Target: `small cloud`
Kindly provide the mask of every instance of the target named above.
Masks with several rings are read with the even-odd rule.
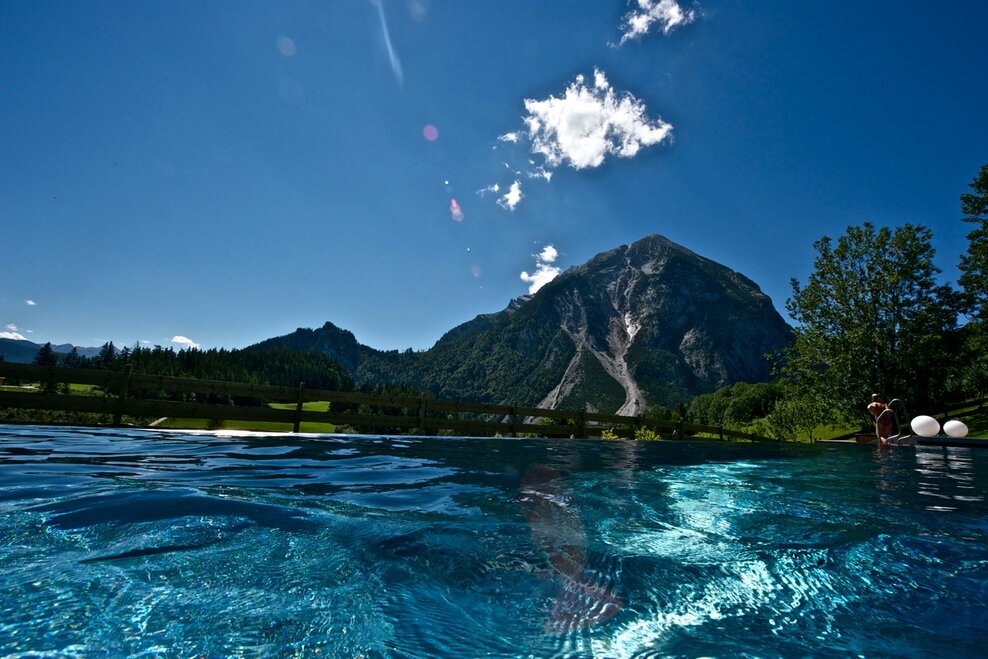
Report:
[[[517,143],[521,136],[521,132],[510,132],[505,134],[498,137],[498,140],[504,142]]]
[[[693,10],[684,10],[677,0],[636,0],[637,8],[630,11],[622,18],[621,28],[622,33],[621,43],[644,36],[650,32],[656,26],[663,34],[667,35],[674,29],[680,26],[688,24],[695,20],[697,13]]]
[[[16,332],[18,331],[18,327],[15,323],[10,323],[6,325],[6,329],[12,331],[12,332]]]
[[[0,333],[0,338],[6,339],[19,340],[27,340],[25,337],[16,331],[4,331]]]
[[[201,349],[201,346],[187,337],[179,335],[175,335],[170,341],[184,348],[197,350]]]
[[[648,120],[644,103],[628,93],[617,94],[600,70],[595,70],[592,87],[581,74],[567,88],[562,97],[551,96],[544,100],[525,99],[524,104],[529,115],[525,117],[532,152],[543,156],[548,167],[553,168],[566,164],[575,169],[594,168],[600,166],[608,155],[626,158],[634,157],[644,147],[660,143],[671,138],[672,126],[660,119]]]
[[[530,274],[524,270],[520,275],[520,279],[525,282],[530,284],[529,289],[529,294],[534,294],[545,285],[551,281],[560,274],[561,268],[552,265],[558,256],[558,252],[554,246],[550,244],[545,246],[539,254],[535,255],[536,261],[536,271]]]
[[[408,5],[409,14],[414,21],[421,23],[426,19],[430,8],[427,0],[409,0]]]
[[[450,208],[451,217],[454,221],[458,222],[462,222],[464,218],[464,215],[461,208],[455,198],[451,199]]]
[[[482,188],[476,192],[477,196],[483,197],[487,195],[492,193],[497,194],[500,190],[499,184],[495,183]]]
[[[515,180],[511,185],[507,193],[506,193],[496,201],[501,207],[511,211],[513,211],[524,196],[521,190],[521,181]]]
[[[276,48],[283,57],[289,58],[294,56],[297,51],[297,46],[293,39],[284,35],[278,37],[276,41]]]
[[[29,306],[37,306],[37,302],[31,299],[25,299],[25,304]]]
[[[529,178],[541,178],[550,183],[554,172],[543,167],[540,167],[527,173]]]
[[[151,345],[151,341],[142,339],[139,342],[140,344],[145,345]]]

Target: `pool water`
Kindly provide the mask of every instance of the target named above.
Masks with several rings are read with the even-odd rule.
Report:
[[[201,434],[124,430],[0,426],[0,656],[336,656],[349,657],[850,655],[939,656],[982,655],[988,635],[988,455],[960,447],[880,451],[861,447],[738,446],[717,443]]]

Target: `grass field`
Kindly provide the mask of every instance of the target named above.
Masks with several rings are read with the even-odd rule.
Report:
[[[973,412],[967,415],[957,417],[962,419],[969,428],[969,436],[974,437],[988,438],[988,407],[979,412]]]
[[[241,421],[222,421],[218,425],[204,419],[191,419],[170,418],[154,427],[160,428],[175,429],[218,430],[239,430],[265,432],[292,432],[293,426],[289,423]],[[300,433],[336,433],[336,425],[328,423],[319,423],[305,422],[300,425]],[[303,411],[325,412],[329,410],[330,403],[325,401],[304,402]],[[293,403],[270,403],[269,407],[274,409],[293,410],[297,406]]]

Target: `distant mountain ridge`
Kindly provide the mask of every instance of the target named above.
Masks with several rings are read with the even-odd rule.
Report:
[[[27,340],[0,338],[0,354],[7,362],[26,363],[32,363],[37,354],[44,344],[40,344]],[[52,350],[56,353],[69,355],[74,347],[81,356],[91,357],[99,354],[100,348],[84,347],[73,346],[72,344],[53,345]]]
[[[737,381],[760,382],[771,378],[771,364],[766,355],[778,352],[793,340],[793,332],[766,296],[752,280],[657,234],[602,253],[580,266],[571,268],[532,295],[515,299],[501,312],[483,314],[449,331],[425,352],[379,351],[359,344],[353,334],[327,322],[322,328],[298,330],[251,346],[248,350],[281,347],[318,351],[336,358],[349,369],[357,381],[372,384],[405,384],[429,390],[444,398],[539,405],[545,407],[636,414],[657,403],[670,407]]]

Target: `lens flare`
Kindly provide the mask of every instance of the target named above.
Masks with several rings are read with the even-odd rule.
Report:
[[[429,141],[435,141],[439,136],[439,131],[435,126],[431,124],[427,124],[423,129],[423,136]]]
[[[464,215],[461,208],[455,198],[451,200],[449,210],[450,208],[451,217],[454,221],[458,222],[462,222],[464,218]]]

